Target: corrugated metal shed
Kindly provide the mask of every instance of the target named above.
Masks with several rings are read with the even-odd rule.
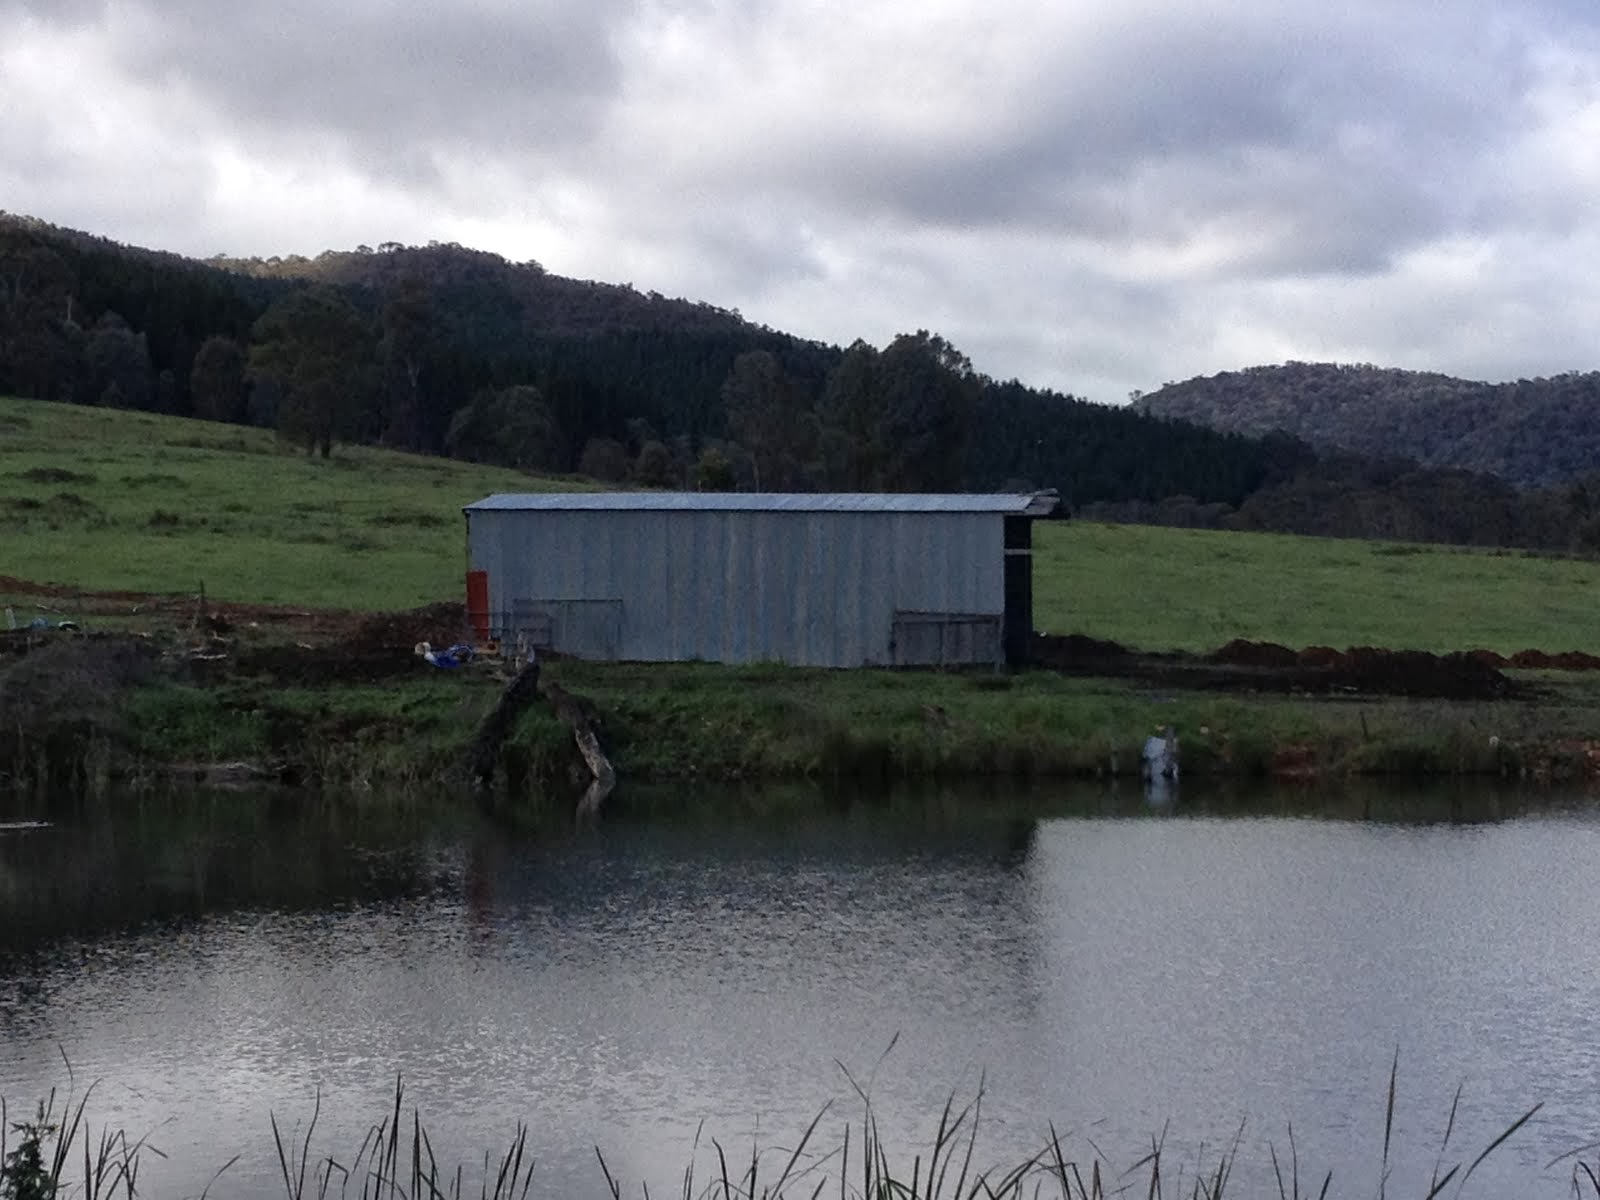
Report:
[[[673,493],[571,493],[493,496],[467,507],[469,563],[483,610],[472,615],[482,632],[587,658],[644,661],[777,661],[820,666],[998,663],[1004,659],[1007,618],[1032,621],[1029,604],[1009,604],[1007,556],[1019,554],[1015,526],[1054,507],[1054,495],[828,495]]]

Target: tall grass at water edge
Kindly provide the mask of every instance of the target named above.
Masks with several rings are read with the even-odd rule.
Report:
[[[861,1115],[831,1150],[817,1145],[827,1106],[814,1117],[792,1147],[759,1147],[736,1153],[698,1131],[676,1192],[682,1200],[773,1200],[838,1196],[842,1200],[1107,1200],[1113,1196],[1172,1197],[1176,1200],[1220,1200],[1240,1193],[1234,1175],[1244,1134],[1243,1124],[1227,1146],[1180,1163],[1167,1149],[1165,1129],[1136,1162],[1118,1170],[1091,1144],[1087,1156],[1073,1151],[1052,1125],[1038,1152],[1011,1164],[983,1170],[976,1161],[984,1088],[967,1104],[947,1099],[926,1152],[906,1157],[886,1146],[868,1091],[845,1072],[861,1103]],[[320,1096],[303,1134],[287,1136],[273,1115],[270,1124],[283,1193],[288,1200],[455,1200],[525,1200],[534,1184],[536,1162],[526,1125],[519,1125],[500,1153],[486,1152],[480,1166],[442,1168],[418,1108],[406,1114],[403,1087],[397,1080],[392,1105],[345,1161],[313,1150]],[[90,1200],[131,1200],[140,1193],[140,1160],[158,1148],[117,1131],[91,1135],[85,1115],[89,1092],[58,1110],[54,1092],[31,1119],[14,1120],[0,1100],[0,1195],[9,1200],[49,1200],[70,1195]],[[1540,1104],[1521,1115],[1468,1161],[1451,1147],[1461,1095],[1458,1088],[1426,1187],[1412,1194],[1423,1200],[1461,1195],[1479,1167],[1536,1115]],[[1337,1195],[1331,1171],[1313,1173],[1301,1165],[1291,1125],[1285,1154],[1270,1146],[1271,1191],[1278,1200],[1322,1200]],[[1571,1163],[1571,1194],[1600,1200],[1600,1159],[1593,1166],[1582,1157],[1600,1148],[1596,1142],[1549,1164]],[[1378,1200],[1403,1194],[1389,1191],[1397,1080],[1392,1070],[1386,1101],[1383,1143],[1376,1167]],[[625,1186],[596,1147],[597,1183],[612,1200],[621,1200]],[[221,1165],[200,1197],[227,1194],[227,1173],[238,1158]]]

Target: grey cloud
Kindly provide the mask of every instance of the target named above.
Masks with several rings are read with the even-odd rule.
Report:
[[[1473,228],[1506,206],[1491,152],[1522,133],[1524,98],[1534,78],[1531,32],[1482,35],[1487,9],[1464,3],[1425,26],[1401,5],[1318,21],[1293,16],[1298,6],[1284,6],[1284,20],[1268,21],[1251,12],[1174,18],[1128,29],[1035,79],[995,80],[996,92],[1024,96],[1021,104],[999,104],[965,144],[895,144],[870,126],[845,131],[834,148],[820,147],[799,170],[803,187],[837,204],[850,202],[913,222],[968,228],[1002,224],[1052,236],[1081,236],[1113,243],[1133,239],[1184,238],[1213,218],[1230,215],[1278,235],[1237,267],[1258,273],[1380,270],[1407,248],[1442,234]]]
[[[115,58],[133,77],[188,86],[207,116],[289,142],[325,136],[345,144],[356,164],[375,174],[424,178],[437,169],[436,153],[514,155],[589,137],[618,93],[622,70],[612,39],[633,0],[544,0],[526,4],[435,5],[422,0],[342,4],[303,0],[219,7],[210,0],[133,0],[127,6],[92,0],[28,1],[38,19],[57,26],[98,27],[112,31]]]

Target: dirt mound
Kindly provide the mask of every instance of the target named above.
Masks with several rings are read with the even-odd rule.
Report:
[[[1036,633],[1032,641],[1032,661],[1037,664],[1067,670],[1086,665],[1109,662],[1130,662],[1134,657],[1133,651],[1114,641],[1101,640],[1078,634],[1062,636]]]
[[[1438,655],[1422,651],[1398,651],[1372,647],[1355,647],[1346,652],[1328,671],[1342,689],[1394,695],[1462,699],[1498,698],[1516,694],[1516,685],[1496,668],[1465,652]]]
[[[1526,669],[1587,670],[1600,669],[1600,657],[1577,651],[1570,651],[1553,654],[1538,650],[1526,649],[1513,654],[1509,660],[1509,665]]]
[[[239,651],[235,668],[244,674],[267,675],[282,682],[306,686],[346,683],[371,683],[414,674],[428,669],[415,654],[415,646],[423,641],[441,649],[463,639],[467,625],[464,605],[458,602],[441,602],[402,612],[375,614],[360,621],[343,636],[316,643],[260,646]]]
[[[315,687],[327,685],[375,683],[414,674],[425,667],[410,649],[351,651],[338,644],[320,646],[286,645],[265,646],[242,650],[234,660],[233,669],[242,675],[267,676],[281,684]]]
[[[464,604],[457,602],[439,602],[403,612],[378,614],[361,621],[337,648],[345,652],[355,654],[403,649],[408,655],[421,641],[442,648],[468,637],[468,626]]]
[[[1490,664],[1469,653],[1438,655],[1421,651],[1400,651],[1361,646],[1342,652],[1322,645],[1298,651],[1277,644],[1236,639],[1209,655],[1135,653],[1117,644],[1074,635],[1065,637],[1035,637],[1035,664],[1064,672],[1130,678],[1162,686],[1211,690],[1327,694],[1367,694],[1454,699],[1495,699],[1521,694],[1518,685]]]
[[[1297,653],[1296,660],[1298,665],[1303,667],[1318,668],[1325,668],[1336,664],[1341,656],[1339,651],[1331,647],[1325,646],[1313,646],[1304,648]]]
[[[1282,669],[1299,666],[1298,654],[1285,646],[1269,642],[1257,642],[1244,639],[1233,639],[1207,657],[1210,662],[1241,666]]]

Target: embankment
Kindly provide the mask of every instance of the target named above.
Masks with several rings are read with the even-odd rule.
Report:
[[[1039,668],[1021,672],[827,671],[771,665],[546,663],[546,679],[577,696],[622,780],[1138,775],[1142,742],[1159,728],[1175,730],[1183,774],[1321,780],[1358,774],[1487,775],[1567,782],[1600,776],[1600,672],[1504,669],[1481,655],[1438,655],[1233,643],[1210,655],[1141,655],[1109,643],[1066,638],[1041,641]],[[444,646],[460,635],[461,607],[449,604],[349,621],[322,639],[284,640],[280,631],[244,628],[214,612],[164,636],[44,630],[11,637],[0,650],[0,775],[12,787],[275,779],[294,784],[384,789],[466,785],[467,752],[479,723],[496,705],[515,666],[487,657],[450,671],[431,666],[414,652],[418,642]],[[575,799],[591,777],[568,727],[547,704],[524,714],[502,747],[496,769],[497,794],[518,801],[547,793]]]

